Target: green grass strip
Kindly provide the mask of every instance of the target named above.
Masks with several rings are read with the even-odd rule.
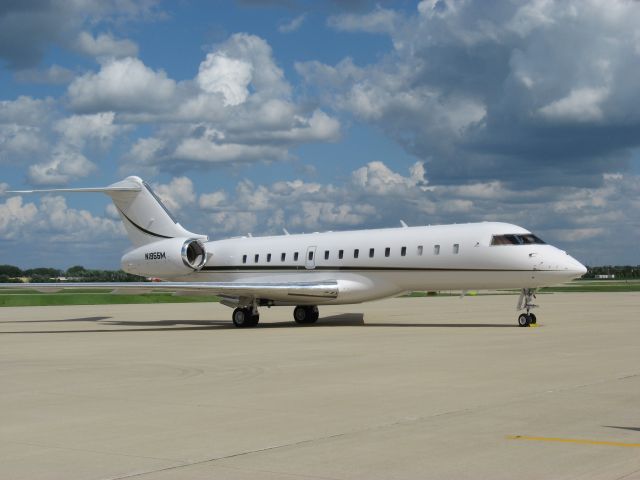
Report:
[[[154,293],[135,295],[121,295],[106,293],[39,293],[27,295],[23,294],[10,294],[0,293],[0,307],[39,306],[87,305],[128,304],[184,303],[218,302],[219,298],[213,295],[203,296],[176,296],[166,293]]]

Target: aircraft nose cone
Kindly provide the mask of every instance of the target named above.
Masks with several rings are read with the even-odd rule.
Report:
[[[581,276],[587,273],[587,267],[585,265],[581,264],[578,261],[579,265],[579,270],[578,270]]]
[[[567,270],[574,274],[576,278],[582,277],[587,272],[587,268],[581,263],[572,257],[569,257],[569,264]]]

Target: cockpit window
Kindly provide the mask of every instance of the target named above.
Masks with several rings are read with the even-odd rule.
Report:
[[[508,234],[504,235],[495,235],[492,237],[491,246],[502,245],[519,245],[542,244],[546,243],[538,237],[532,234]]]

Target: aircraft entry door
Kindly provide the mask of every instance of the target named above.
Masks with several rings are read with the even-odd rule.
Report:
[[[307,250],[305,260],[305,268],[308,269],[315,269],[315,262],[316,246],[311,246],[307,248]]]

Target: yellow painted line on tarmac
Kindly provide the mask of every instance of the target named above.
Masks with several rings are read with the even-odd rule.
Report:
[[[512,440],[524,440],[546,442],[567,443],[589,445],[611,446],[633,448],[640,448],[640,443],[630,443],[610,441],[605,441],[582,439],[573,439],[549,437],[542,437],[518,435],[509,435],[505,438]]]

